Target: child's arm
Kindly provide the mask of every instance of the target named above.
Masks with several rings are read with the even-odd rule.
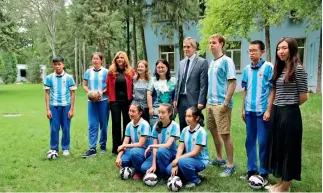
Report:
[[[152,160],[152,165],[150,169],[148,169],[146,173],[154,173],[156,170],[156,161],[157,149],[155,148],[153,149]],[[158,140],[156,139],[154,139],[154,144],[158,144]]]
[[[244,109],[245,104],[246,92],[246,88],[243,89],[242,98],[242,118],[244,122],[245,120],[245,107]]]
[[[166,143],[162,144],[154,144],[150,145],[150,148],[155,148],[153,149],[162,147],[165,148],[170,148],[170,147],[173,143],[175,141],[175,137],[169,137]]]
[[[47,118],[50,119],[52,118],[52,116],[49,106],[50,92],[49,88],[48,90],[47,88],[45,91],[45,96],[46,110]]]
[[[202,146],[200,145],[195,145],[194,149],[192,149],[194,150],[190,152],[185,154],[181,154],[177,153],[176,158],[174,159],[172,163],[173,167],[177,166],[179,160],[183,158],[192,157],[194,157],[198,155],[202,149]],[[184,147],[184,144],[185,143],[180,143],[183,144]],[[181,150],[183,151],[184,148]],[[178,151],[179,153],[179,150]]]
[[[72,118],[74,114],[74,110],[75,98],[75,90],[70,90],[71,102],[70,111],[69,109],[68,118],[71,119]]]
[[[139,140],[139,142],[130,144],[127,144],[121,145],[125,148],[132,148],[139,147],[143,147],[146,141],[148,136],[141,136]]]
[[[87,80],[83,80],[83,87],[87,94],[89,92],[88,83],[88,81]]]

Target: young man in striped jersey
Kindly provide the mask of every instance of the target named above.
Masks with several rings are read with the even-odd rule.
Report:
[[[242,118],[246,123],[246,133],[247,133],[245,145],[248,159],[247,164],[248,172],[239,178],[244,179],[248,179],[253,175],[260,174],[264,179],[267,184],[267,180],[268,176],[268,172],[265,168],[265,163],[267,143],[268,130],[271,106],[271,104],[268,104],[268,100],[272,86],[271,80],[273,75],[273,66],[270,62],[264,61],[261,57],[265,52],[265,46],[263,42],[259,40],[255,40],[250,43],[248,52],[251,63],[244,68],[242,78],[242,89],[244,87],[242,105]],[[256,145],[257,141],[257,136],[258,138],[259,152],[260,166],[258,171],[257,156],[257,149]]]
[[[219,34],[215,34],[210,37],[209,46],[214,58],[209,66],[208,75],[208,88],[207,111],[207,125],[212,135],[216,150],[216,158],[208,163],[212,165],[224,166],[224,171],[219,175],[222,177],[228,177],[235,173],[235,167],[233,161],[233,143],[230,135],[231,123],[231,113],[233,105],[232,98],[236,85],[236,74],[234,61],[223,53],[223,48],[225,44],[225,38]],[[222,158],[222,143],[224,143],[225,148],[228,160],[228,162]]]
[[[46,111],[47,117],[50,121],[50,149],[58,152],[59,148],[59,132],[61,126],[62,128],[62,138],[61,143],[64,156],[68,156],[70,147],[70,129],[71,119],[74,114],[75,90],[77,89],[74,81],[72,76],[68,74],[64,71],[64,59],[60,57],[54,57],[52,60],[52,64],[55,71],[51,74],[46,77],[44,86],[45,92]]]

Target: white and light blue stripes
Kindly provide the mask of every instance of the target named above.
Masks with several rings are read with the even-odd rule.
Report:
[[[156,139],[158,140],[158,144],[164,144],[168,142],[169,137],[174,137],[175,139],[173,143],[169,149],[176,151],[177,151],[177,147],[176,140],[180,138],[180,128],[178,124],[174,121],[172,121],[170,125],[166,128],[163,128],[159,134],[156,129],[156,125],[157,123],[154,125],[152,133],[152,138]]]
[[[244,68],[242,78],[242,88],[246,88],[245,111],[250,112],[256,112],[260,114],[264,113],[266,111],[268,104],[268,98],[270,94],[272,86],[271,80],[273,75],[273,66],[270,62],[266,62],[262,59],[259,64],[256,65],[256,67],[251,67],[251,63]]]
[[[133,121],[129,122],[126,127],[125,136],[130,137],[131,141],[131,143],[138,143],[140,139],[140,137],[144,137],[147,136],[147,139],[145,143],[144,147],[148,147],[149,143],[150,130],[150,126],[149,123],[142,118],[141,118],[139,122],[138,123],[138,127],[134,127]]]
[[[182,132],[181,135],[180,142],[182,142],[185,144],[185,148],[186,152],[184,153],[189,153],[193,151],[196,145],[198,145],[202,146],[200,153],[195,157],[200,160],[201,160],[206,166],[209,160],[209,156],[207,147],[208,143],[208,138],[207,133],[203,127],[200,127],[200,125],[197,125],[197,128],[196,128],[192,131],[191,132],[189,126],[185,127]]]
[[[218,105],[223,104],[226,96],[228,85],[228,81],[231,80],[236,79],[236,72],[234,63],[232,59],[227,56],[223,55],[222,57],[216,60],[212,60],[211,64],[209,65],[208,76],[208,104],[214,105]],[[229,103],[228,107],[232,108],[233,104],[232,98]]]
[[[106,81],[108,74],[108,70],[105,68],[101,66],[102,67],[98,70],[95,70],[93,67],[87,70],[84,75],[83,79],[88,81],[88,87],[90,91],[97,91],[102,92],[106,87]],[[107,100],[108,97],[107,97],[106,93],[103,93],[103,95],[101,101],[106,100]]]
[[[70,91],[71,90],[75,90],[77,89],[74,81],[72,76],[64,72],[63,71],[62,75],[58,75],[54,72],[46,77],[44,87],[45,90],[48,89],[50,90],[50,105],[53,106],[65,106],[70,105],[71,100]]]

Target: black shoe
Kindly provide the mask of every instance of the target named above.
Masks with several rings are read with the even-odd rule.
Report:
[[[264,182],[263,186],[266,186],[268,183],[268,176],[270,175],[266,174],[261,174],[259,175],[263,178]]]
[[[100,153],[105,153],[106,151],[106,147],[104,146],[100,146]]]
[[[82,155],[82,158],[88,158],[96,155],[97,153],[96,149],[90,149]]]
[[[118,155],[118,154],[117,150],[112,150],[112,152],[114,155]]]
[[[249,180],[249,178],[253,175],[258,175],[258,172],[256,171],[248,171],[247,173],[239,177],[241,180]]]

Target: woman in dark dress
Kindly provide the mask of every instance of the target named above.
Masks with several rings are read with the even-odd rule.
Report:
[[[268,188],[270,192],[289,192],[292,180],[301,180],[301,161],[302,139],[302,119],[299,106],[305,103],[308,99],[308,88],[307,75],[299,59],[297,41],[293,38],[282,38],[278,43],[276,49],[276,59],[274,68],[273,85],[274,98],[271,98],[270,101],[273,105],[271,112],[270,128],[268,142],[267,167],[269,172],[279,179],[278,183]]]

